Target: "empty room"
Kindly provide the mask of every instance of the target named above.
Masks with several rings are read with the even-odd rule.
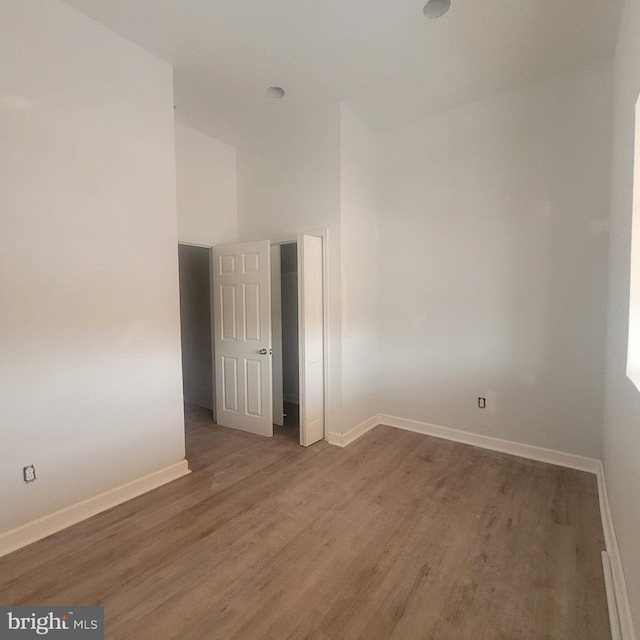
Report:
[[[0,638],[56,637],[245,640],[637,640],[640,636],[640,263],[640,135],[636,130],[640,84],[640,2],[636,0],[409,0],[379,1],[97,0],[0,0]]]

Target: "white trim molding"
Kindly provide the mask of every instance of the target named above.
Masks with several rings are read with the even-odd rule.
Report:
[[[343,434],[330,432],[328,439],[330,444],[343,447],[347,446],[378,425],[383,425],[457,442],[542,462],[597,474],[601,464],[600,460],[531,445],[524,444],[451,428],[384,414],[376,414]]]
[[[379,420],[380,415],[374,415],[343,434],[339,434],[334,432],[330,432],[327,439],[329,443],[336,446],[345,447],[347,446],[381,423]]]
[[[0,557],[26,546],[84,520],[190,473],[187,460],[179,462],[100,494],[13,529],[0,534]]]
[[[607,551],[602,551],[601,554],[606,593],[609,616],[611,635],[611,640],[622,640],[614,587],[613,584],[613,574],[609,555]]]
[[[592,473],[597,473],[600,464],[600,460],[531,445],[514,442],[493,437],[435,425],[408,419],[385,415],[378,415],[379,424],[382,424],[402,429],[466,444],[529,459]]]
[[[598,461],[597,475],[601,517],[607,555],[610,567],[614,598],[609,598],[609,611],[610,617],[617,621],[620,632],[621,640],[636,640],[635,630],[622,562],[615,532],[607,491],[604,466],[602,462]],[[616,623],[612,621],[612,633]],[[615,600],[612,607],[611,600]]]

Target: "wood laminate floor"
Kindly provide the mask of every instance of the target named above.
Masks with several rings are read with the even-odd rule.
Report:
[[[318,640],[602,640],[610,637],[600,553],[604,549],[595,476],[382,426],[343,450],[322,442],[304,450],[288,430],[279,428],[271,440],[211,425],[210,411],[188,409],[187,456],[194,473],[0,559],[0,605],[104,605],[107,639]]]

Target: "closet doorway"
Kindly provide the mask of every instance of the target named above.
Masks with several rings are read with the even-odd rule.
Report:
[[[273,371],[273,424],[295,432],[299,432],[299,352],[298,309],[299,305],[297,243],[292,242],[271,246],[272,315],[273,357],[272,361]]]
[[[205,408],[213,412],[215,405],[213,373],[211,321],[211,304],[210,300],[211,290],[211,248],[180,243],[178,247],[179,274],[180,316],[182,359],[183,395],[186,404]]]
[[[212,296],[213,306],[215,417],[217,424],[261,435],[272,436],[274,423],[285,424],[285,405],[294,413],[297,399],[300,445],[307,446],[325,438],[326,416],[325,376],[327,372],[325,350],[326,316],[325,295],[326,235],[302,235],[293,241],[272,244],[267,240],[213,246],[212,255]],[[293,324],[294,339],[283,333]],[[297,308],[297,321],[290,308]],[[276,303],[272,304],[274,284]],[[283,292],[286,309],[283,317]],[[292,244],[293,250],[281,247]],[[273,280],[272,271],[279,273]],[[297,353],[295,334],[297,328]]]

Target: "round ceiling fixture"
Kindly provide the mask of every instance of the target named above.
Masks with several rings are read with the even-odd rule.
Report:
[[[272,86],[267,89],[267,95],[272,98],[278,99],[283,98],[285,94],[285,90],[283,88],[276,86]]]
[[[445,14],[449,9],[451,4],[451,0],[429,0],[425,5],[423,11],[424,15],[429,18],[433,19],[438,18]]]

